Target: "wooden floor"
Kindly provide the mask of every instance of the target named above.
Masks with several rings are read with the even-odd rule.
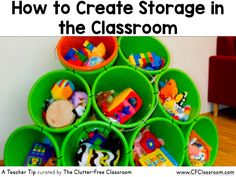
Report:
[[[218,117],[214,118],[211,113],[205,114],[203,115],[209,116],[216,124],[218,130],[219,138],[219,149],[215,164],[215,166],[236,166],[236,109],[228,108],[227,109],[221,110],[220,109]],[[4,162],[0,160],[0,166],[2,166]]]
[[[207,115],[213,119],[217,126],[219,137],[219,149],[217,157],[215,162],[215,166],[236,166],[236,109],[229,108],[219,111],[218,117],[214,118],[211,113],[207,114]]]

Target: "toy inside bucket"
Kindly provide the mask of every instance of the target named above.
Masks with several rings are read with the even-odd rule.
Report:
[[[113,65],[116,59],[118,52],[118,45],[117,41],[115,37],[104,37],[81,36],[77,37],[62,37],[58,43],[57,48],[57,54],[60,61],[66,69],[74,70],[77,73],[81,74],[85,78],[89,84],[92,84],[97,75],[104,70],[104,67],[109,67]]]
[[[166,117],[173,120],[179,124],[188,124],[192,122],[198,115],[200,111],[201,105],[199,93],[196,86],[192,80],[187,74],[182,71],[178,69],[168,69],[162,73],[157,77],[157,81],[156,85],[158,94],[158,105],[156,110],[154,114],[156,116],[161,116]]]
[[[114,127],[106,123],[99,121],[91,121],[82,124],[77,127],[70,132],[65,139],[62,146],[62,165],[67,166],[128,166],[128,145],[126,139],[120,131]]]
[[[6,166],[59,166],[60,164],[60,159],[59,161],[60,155],[59,148],[56,142],[52,136],[44,130],[37,126],[25,126],[15,130],[9,137],[5,145],[4,152],[4,162]]]
[[[50,132],[59,133],[68,131],[83,121],[87,118],[90,111],[91,103],[90,94],[90,90],[88,85],[84,79],[80,76],[72,73],[72,72],[64,70],[56,70],[48,73],[41,77],[33,86],[29,95],[28,102],[28,107],[31,117],[36,124],[42,127],[46,130]]]
[[[116,66],[108,69],[98,76],[93,86],[92,91],[93,99],[92,97],[93,106],[99,118],[100,118],[106,122],[110,123],[115,126],[121,128],[129,128],[134,127],[140,124],[144,120],[149,117],[153,110],[155,105],[155,99],[156,95],[152,86],[152,85],[145,75],[138,71],[130,67],[124,66]]]
[[[117,60],[117,64],[128,65],[132,66],[137,67],[138,70],[146,74],[149,73],[148,76],[158,74],[167,69],[170,63],[170,56],[168,51],[161,41],[153,37],[130,37],[124,36],[126,37],[120,37],[119,40],[119,56]]]
[[[184,137],[182,133],[180,128],[174,123],[167,119],[161,118],[152,118],[144,124],[136,129],[131,137],[130,144],[130,163],[133,167],[134,165],[139,166],[181,166],[183,162],[184,158],[184,150],[185,146]]]
[[[184,132],[186,135],[186,139],[188,146],[188,147],[185,152],[185,159],[184,164],[188,166],[210,166],[214,165],[218,150],[218,135],[216,127],[213,121],[208,117],[198,117],[196,122],[195,122]]]

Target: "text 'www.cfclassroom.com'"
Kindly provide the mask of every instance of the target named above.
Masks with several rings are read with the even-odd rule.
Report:
[[[196,169],[192,169],[190,170],[180,170],[176,171],[176,174],[180,176],[196,175],[206,175],[211,176],[215,175],[213,176],[217,175],[222,176],[222,175],[233,176],[235,175],[235,171],[229,170],[212,170]]]

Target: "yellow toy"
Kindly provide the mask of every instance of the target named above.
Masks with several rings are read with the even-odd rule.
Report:
[[[59,80],[59,81],[55,83],[51,91],[51,92],[53,99],[57,100],[58,99],[66,99],[70,98],[70,97],[73,93],[75,89],[75,87],[73,83],[71,81],[67,80]]]
[[[178,164],[175,160],[167,151],[164,147],[159,148],[161,149],[157,149],[153,152],[143,157],[139,160],[142,166],[178,166]]]
[[[105,46],[102,42],[98,44],[99,45],[95,47],[93,44],[86,40],[83,44],[83,45],[86,49],[86,51],[88,55],[89,59],[91,57],[99,57],[103,58],[105,56],[106,50]]]

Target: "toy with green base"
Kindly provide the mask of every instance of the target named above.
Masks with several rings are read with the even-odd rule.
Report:
[[[163,72],[159,75],[158,76],[156,80],[156,87],[154,88],[157,93],[158,91],[158,98],[157,96],[158,104],[158,105],[153,115],[154,116],[158,116],[165,117],[172,120],[179,125],[190,124],[194,121],[194,118],[198,116],[200,111],[201,106],[201,102],[199,93],[197,89],[197,88],[192,80],[187,74],[182,71],[178,69],[171,68]],[[176,82],[178,93],[188,92],[186,93],[188,93],[186,98],[184,98],[185,100],[183,103],[182,107],[183,107],[187,105],[191,107],[190,114],[188,118],[188,120],[183,121],[174,119],[167,111],[162,105],[162,101],[160,97],[160,91],[161,87],[159,83],[169,81],[170,79],[174,80]]]
[[[182,125],[180,126],[185,136],[185,143],[188,148],[189,146],[191,133],[194,131],[205,143],[209,148],[204,147],[208,150],[209,157],[210,158],[204,162],[206,163],[200,163],[192,164],[190,160],[189,154],[189,150],[190,149],[186,148],[185,155],[184,165],[190,166],[197,165],[202,166],[202,165],[206,166],[210,166],[214,165],[215,160],[217,156],[218,148],[218,136],[217,129],[214,123],[209,117],[203,116],[198,116],[200,117],[196,117],[195,121],[191,124],[187,125]]]
[[[34,125],[35,126],[24,126],[16,129],[9,137],[5,145],[4,150],[4,162],[6,166],[23,166],[27,165],[24,163],[29,163],[28,161],[26,162],[27,158],[28,155],[33,145],[34,144],[38,142],[43,144],[46,137],[50,142],[49,142],[51,147],[51,144],[53,149],[54,149],[56,157],[56,166],[60,166],[61,163],[59,159],[60,159],[60,152],[59,147],[56,141],[55,140],[49,133],[42,129],[38,126]]]
[[[91,87],[96,77],[103,71],[110,67],[114,64],[117,57],[118,51],[118,43],[116,39],[116,37],[97,37],[85,36],[82,36],[78,37],[62,37],[59,41],[56,48],[58,58],[62,65],[67,69],[80,75],[87,81]],[[69,50],[73,48],[73,49],[80,50],[84,48],[85,46],[86,40],[95,46],[99,46],[99,44],[103,44],[105,51],[106,52],[102,51],[105,53],[104,57],[104,61],[93,66],[88,67],[84,66],[76,65],[66,60],[66,55]],[[92,47],[88,46],[89,50]]]
[[[90,89],[88,85],[84,79],[80,76],[69,71],[63,70],[57,70],[48,73],[44,75],[36,81],[30,92],[28,99],[28,107],[31,117],[35,123],[47,131],[54,133],[61,133],[66,132],[72,129],[75,125],[79,125],[82,122],[89,116],[91,104],[90,93]],[[54,128],[47,125],[43,117],[42,113],[43,103],[48,99],[51,97],[51,90],[54,84],[60,80],[61,80],[64,79],[71,81],[74,85],[75,86],[75,90],[79,90],[85,92],[88,96],[88,101],[85,109],[82,116],[78,118],[71,124],[67,126],[60,128]]]
[[[84,162],[82,163],[83,160],[87,161],[88,159],[89,153],[89,149],[86,148],[88,151],[86,155],[86,150],[82,148],[84,153],[78,160],[76,157],[82,150],[79,149],[79,145],[81,144],[81,140],[90,138],[89,137],[91,132],[95,131],[96,129],[99,133],[94,140],[93,138],[90,143],[97,144],[101,144],[101,141],[103,141],[108,138],[110,133],[112,132],[115,138],[119,139],[120,143],[119,156],[120,156],[118,161],[116,165],[119,166],[127,166],[128,164],[128,145],[126,140],[122,133],[116,128],[104,122],[100,121],[90,121],[79,125],[79,126],[75,128],[71,131],[69,133],[66,137],[63,143],[61,151],[62,159],[62,165],[65,166],[78,166],[78,162],[83,165],[87,166],[89,162]],[[113,142],[115,143],[109,144],[110,148],[116,146],[118,142]],[[94,149],[90,145],[90,150]],[[83,157],[86,156],[85,158]]]
[[[135,166],[134,156],[133,151],[134,153],[134,145],[137,138],[140,132],[144,127],[149,126],[149,129],[155,136],[164,140],[164,146],[161,147],[165,149],[163,152],[164,154],[164,151],[169,153],[168,154],[172,156],[170,157],[168,161],[170,160],[174,163],[167,162],[167,159],[165,160],[167,165],[171,166],[176,165],[180,166],[182,165],[184,160],[185,144],[184,137],[180,128],[173,122],[167,119],[159,117],[155,117],[157,118],[152,118],[147,121],[137,128],[133,133],[129,139],[130,145],[129,143],[130,155],[130,164],[131,166]],[[144,163],[144,160],[148,157],[143,158],[139,160]],[[158,154],[155,151],[151,154],[155,153]],[[176,160],[171,160],[171,158],[175,159]],[[165,165],[161,163],[160,163],[160,165]],[[154,156],[151,159],[153,160]],[[155,159],[157,158],[156,156]]]
[[[124,36],[119,38],[118,43],[119,41],[119,54],[116,63],[118,65],[126,65],[131,66],[137,68],[138,71],[140,71],[149,77],[156,75],[167,69],[170,63],[170,55],[167,49],[161,41],[153,37],[132,37]],[[145,56],[140,58],[145,58],[149,60],[150,57],[146,56],[149,52],[153,53],[154,52],[157,56],[162,58],[164,63],[163,64],[159,69],[153,69],[149,67],[145,69],[141,67],[133,65],[129,60],[132,54],[133,55],[138,55],[140,54]]]
[[[155,105],[156,98],[157,96],[153,89],[152,85],[145,75],[138,71],[133,68],[126,66],[116,66],[108,69],[98,76],[94,83],[92,90],[92,103],[98,118],[100,118],[104,121],[111,124],[116,127],[125,129],[134,127],[140,124],[144,120],[148,118],[152,112]],[[142,100],[142,106],[128,121],[123,124],[118,123],[113,121],[104,115],[104,114],[97,104],[96,95],[103,91],[114,90],[119,93],[128,88],[133,89],[139,96]]]

